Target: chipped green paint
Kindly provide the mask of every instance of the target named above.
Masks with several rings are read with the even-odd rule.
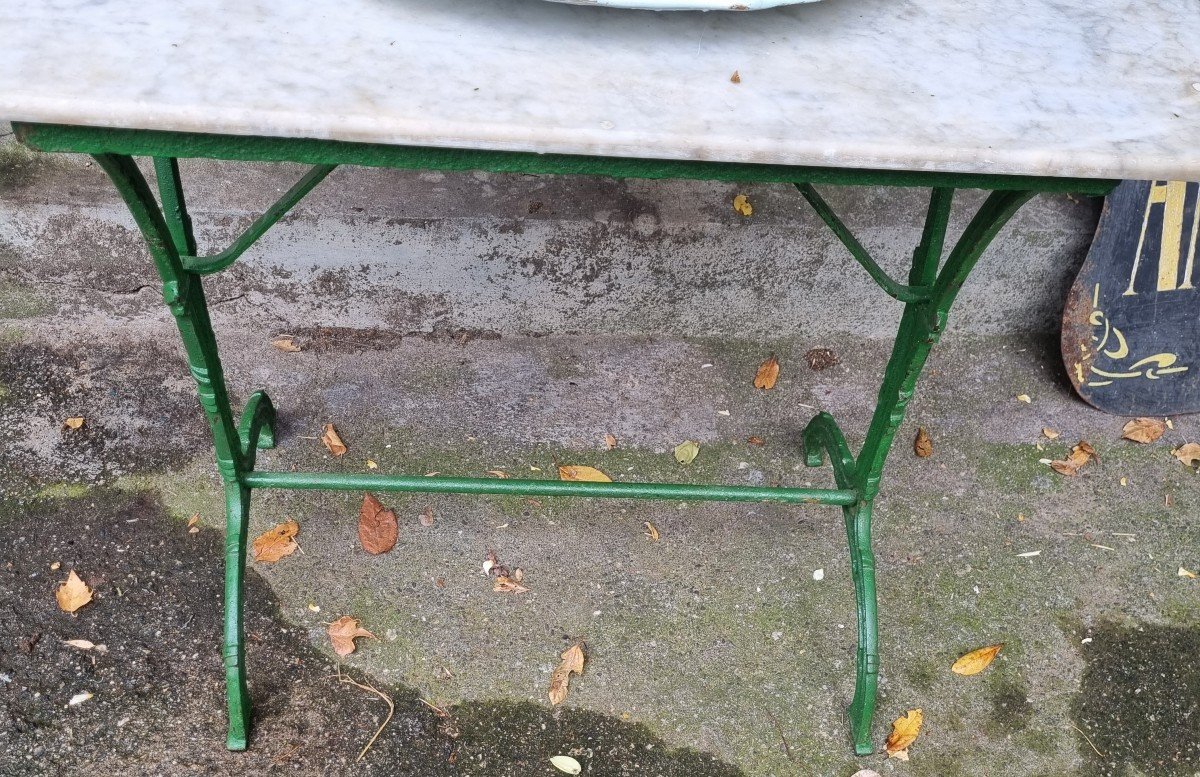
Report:
[[[873,751],[871,728],[876,702],[879,667],[875,561],[871,540],[873,501],[878,492],[885,460],[930,350],[944,330],[949,307],[984,250],[1014,213],[1037,192],[1107,193],[1114,181],[801,167],[386,146],[307,139],[224,136],[18,123],[13,126],[20,141],[37,150],[90,153],[112,180],[143,235],[163,283],[164,300],[174,315],[210,426],[226,497],[225,657],[229,722],[228,748],[245,749],[250,721],[242,617],[246,534],[252,488],[325,489],[516,496],[554,496],[806,503],[842,506],[857,612],[856,683],[849,712],[855,750],[862,755]],[[231,406],[203,291],[203,275],[223,270],[338,164],[426,169],[794,183],[858,261],[886,292],[904,303],[904,312],[865,440],[856,457],[832,416],[820,412],[802,432],[805,464],[816,467],[829,458],[837,487],[824,489],[778,486],[731,486],[681,482],[563,482],[552,471],[536,479],[255,471],[255,450],[274,446],[274,407],[264,392],[253,394],[238,422]],[[308,162],[315,167],[223,253],[197,258],[176,159],[184,156],[243,160]],[[811,186],[820,183],[933,187],[924,227],[906,284],[893,280],[867,252]],[[980,188],[992,190],[951,251],[943,252],[954,188]],[[153,156],[162,202],[161,207],[131,156]]]

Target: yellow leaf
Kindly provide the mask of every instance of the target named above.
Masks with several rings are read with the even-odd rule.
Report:
[[[585,663],[584,642],[579,642],[560,654],[561,661],[558,667],[553,671],[549,692],[549,697],[552,705],[560,704],[567,698],[571,673],[582,675]]]
[[[367,459],[366,463],[367,469],[374,470],[378,468],[378,463],[371,459]]]
[[[777,357],[773,354],[759,366],[754,381],[754,387],[759,389],[766,390],[773,388],[778,378],[780,370],[780,366]]]
[[[1026,394],[1022,394],[1015,397],[1019,401],[1027,404],[1031,404],[1032,400],[1030,396]]]
[[[887,739],[885,747],[889,757],[895,756],[899,753],[904,752],[916,740],[923,722],[922,710],[918,708],[907,711],[904,716],[897,719],[893,722],[892,730]]]
[[[1073,447],[1067,459],[1048,462],[1055,471],[1066,476],[1076,476],[1080,469],[1092,459],[1100,460],[1092,446],[1085,441],[1081,441]]]
[[[56,592],[56,597],[59,607],[65,612],[72,614],[92,600],[92,592],[73,569],[69,574],[67,580],[62,582]]]
[[[988,667],[994,660],[1002,648],[1004,644],[996,644],[969,652],[958,659],[951,667],[951,671],[959,675],[970,676],[978,674]]]
[[[71,430],[78,430],[85,424],[85,417],[73,417],[65,419],[63,426]]]
[[[1165,423],[1157,419],[1143,417],[1131,421],[1124,425],[1122,438],[1145,444],[1151,443],[1161,438],[1166,429]]]
[[[347,448],[340,437],[333,424],[325,424],[323,430],[322,441],[330,452],[335,457],[339,457],[343,455],[347,452]]]
[[[1055,439],[1060,436],[1060,432],[1048,427],[1042,428],[1042,435],[1049,439]]]
[[[687,465],[693,462],[696,458],[699,452],[699,445],[691,440],[686,440],[674,448],[674,455],[676,459],[680,464]]]
[[[933,452],[933,448],[931,439],[926,431],[923,427],[919,427],[914,442],[914,451],[916,456],[922,458],[927,458],[931,456]]]
[[[551,764],[560,771],[570,775],[579,775],[582,771],[582,767],[578,761],[570,756],[561,755],[557,755],[550,758]]]
[[[1184,578],[1191,579],[1197,579],[1198,576],[1197,573],[1191,571],[1183,567],[1179,567],[1177,572],[1177,576]]]
[[[372,633],[360,627],[358,620],[350,616],[343,616],[329,625],[328,631],[335,653],[340,656],[345,656],[355,652],[354,640],[361,637],[376,638]]]
[[[648,521],[643,523],[647,530],[645,534],[652,540],[656,542],[660,540],[660,534],[656,527]]]
[[[592,467],[567,465],[558,467],[559,476],[561,480],[570,481],[601,482],[613,482],[610,478],[602,472]]]
[[[275,348],[284,352],[298,352],[302,349],[294,341],[291,337],[281,337],[272,341],[272,344]]]
[[[749,201],[748,195],[743,194],[737,194],[733,201],[733,210],[744,217],[752,216],[753,208]]]
[[[284,523],[279,524],[255,538],[252,544],[252,556],[254,560],[266,563],[273,563],[293,553],[298,547],[294,540],[299,529],[298,522],[290,519]]]
[[[1190,467],[1200,464],[1200,444],[1194,443],[1188,443],[1172,451],[1172,454],[1181,462]]]

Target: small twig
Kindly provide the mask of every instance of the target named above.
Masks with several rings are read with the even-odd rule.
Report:
[[[450,718],[451,716],[449,712],[442,708],[435,705],[424,698],[418,697],[418,699],[432,710],[438,717],[445,718]]]
[[[1105,755],[1100,751],[1099,751],[1087,734],[1072,723],[1067,724],[1081,735],[1097,755],[1104,759]]]
[[[296,745],[278,756],[272,761],[272,765],[281,765],[293,755],[302,747],[304,743]]]
[[[339,664],[337,673],[337,677],[340,682],[353,685],[359,689],[373,693],[380,697],[387,704],[389,711],[383,722],[356,758],[356,762],[361,761],[391,720],[394,714],[394,703],[387,695],[370,685],[359,683],[342,673]]]
[[[786,756],[789,761],[794,761],[794,759],[787,740],[780,723],[774,714],[772,714],[770,710],[765,710],[766,714],[772,721],[777,730],[779,736],[783,745],[784,751]]]

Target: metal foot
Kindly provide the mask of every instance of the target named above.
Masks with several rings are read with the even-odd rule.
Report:
[[[224,658],[229,726],[226,746],[230,750],[246,750],[251,708],[246,679],[243,614],[243,586],[245,562],[246,530],[249,514],[250,490],[231,483],[226,487],[227,509],[227,521],[225,551],[225,629],[223,653]]]
[[[858,640],[856,655],[856,677],[854,697],[848,710],[855,750],[860,755],[873,753],[871,727],[876,705],[879,669],[877,604],[875,574],[875,560],[871,543],[871,523],[872,503],[866,502],[855,508],[845,508],[847,534],[851,553],[852,575],[856,593]]]

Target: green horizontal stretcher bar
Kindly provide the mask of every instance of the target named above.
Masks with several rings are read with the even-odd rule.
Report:
[[[252,471],[241,476],[243,485],[252,489],[276,488],[290,489],[511,495],[530,496],[569,496],[644,499],[755,502],[767,501],[791,504],[853,505],[859,500],[855,490],[711,485],[670,483],[634,483],[484,478],[403,476],[265,471]]]

